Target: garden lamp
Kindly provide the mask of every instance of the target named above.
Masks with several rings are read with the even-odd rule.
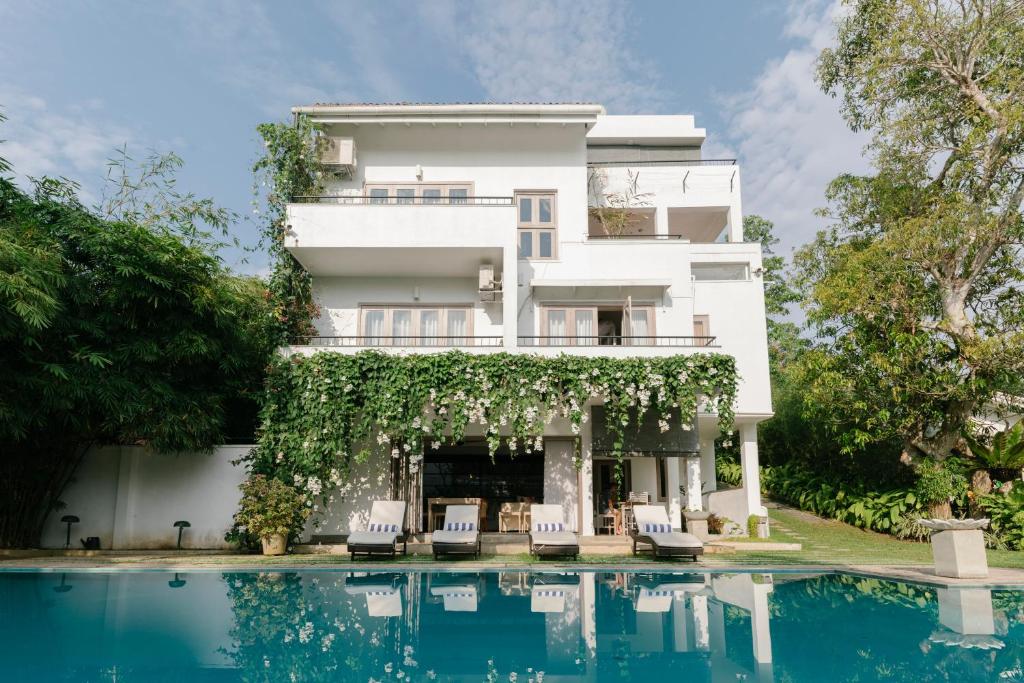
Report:
[[[71,528],[72,524],[81,522],[78,516],[72,515],[66,515],[61,518],[60,522],[67,524],[66,541],[65,545],[65,549],[68,549],[70,546],[70,538]]]
[[[73,586],[66,584],[66,573],[61,573],[61,581],[59,585],[54,587],[53,589],[55,592],[62,593],[67,592],[71,590]]]
[[[168,586],[172,588],[178,588],[182,587],[186,585],[186,580],[180,579],[179,575],[176,571],[174,575],[174,580],[168,581]]]
[[[178,528],[177,549],[181,550],[181,544],[183,529],[191,526],[190,522],[182,520],[173,522],[174,527]]]

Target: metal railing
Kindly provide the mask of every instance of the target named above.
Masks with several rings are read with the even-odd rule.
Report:
[[[518,336],[518,342],[520,346],[594,347],[607,346],[657,347],[707,347],[715,345],[716,337],[711,336],[561,336],[545,335],[547,336]]]
[[[605,161],[598,161],[588,162],[587,166],[592,168],[607,166],[611,167],[624,166],[654,166],[659,165],[682,166],[732,166],[737,164],[737,159],[733,158],[725,158],[721,159],[681,159],[671,160],[667,159],[663,160]]]
[[[383,197],[360,195],[298,195],[292,197],[293,203],[312,203],[346,205],[414,206],[514,206],[514,198],[510,196],[435,197],[397,197],[393,196]]]
[[[588,234],[588,240],[680,240],[685,239],[682,235],[668,234],[651,234],[647,235],[635,234],[614,235],[610,234]]]
[[[503,336],[426,336],[418,335],[390,336],[368,335],[366,336],[305,336],[293,338],[290,343],[294,346],[351,347],[420,347],[443,348],[472,347],[501,347],[503,343]]]

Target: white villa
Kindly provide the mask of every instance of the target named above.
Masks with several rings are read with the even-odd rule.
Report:
[[[716,352],[734,356],[741,378],[735,416],[745,478],[742,490],[716,492],[714,440],[718,433],[715,415],[699,416],[697,440],[680,435],[674,450],[655,452],[634,443],[618,497],[664,503],[678,528],[685,510],[711,510],[745,526],[748,515],[765,515],[759,496],[756,424],[771,414],[760,244],[743,243],[739,169],[734,160],[703,159],[704,132],[690,116],[611,116],[596,104],[329,104],[293,108],[321,126],[328,138],[326,159],[336,171],[323,196],[299,197],[288,207],[287,248],[311,274],[315,299],[321,310],[316,337],[297,340],[285,353],[353,353],[370,348],[397,353],[429,353],[452,348],[480,354],[499,352],[552,355],[654,356]],[[601,418],[595,414],[582,431],[583,470],[573,465],[574,440],[567,424],[551,423],[545,434],[543,453],[490,459],[483,443],[470,440],[426,454],[421,474],[408,491],[392,491],[386,454],[369,463],[329,511],[324,534],[343,534],[363,521],[371,500],[392,496],[410,500],[412,530],[431,531],[437,504],[477,498],[487,507],[484,524],[489,531],[517,530],[516,502],[560,503],[583,535],[615,530],[615,516],[607,513],[614,461],[602,446]]]
[[[703,158],[704,133],[691,116],[614,116],[596,104],[326,104],[293,108],[323,128],[332,175],[323,196],[295,197],[288,207],[287,248],[310,273],[319,310],[318,337],[296,339],[283,354],[354,353],[368,349],[408,354],[460,349],[464,352],[628,357],[712,353],[733,355],[740,375],[734,435],[742,450],[743,487],[716,491],[714,440],[718,435],[717,414],[699,414],[695,430],[670,434],[672,446],[627,443],[622,489],[612,493],[615,466],[596,404],[581,432],[582,469],[574,465],[576,438],[567,422],[555,420],[545,430],[543,453],[489,458],[485,444],[473,438],[426,453],[420,472],[403,492],[394,490],[386,453],[361,465],[306,537],[327,542],[363,525],[372,500],[397,497],[409,501],[409,528],[428,533],[444,504],[474,498],[485,508],[483,528],[488,531],[524,531],[522,512],[530,502],[559,503],[582,536],[625,531],[630,500],[662,503],[676,528],[685,526],[684,511],[711,511],[745,527],[749,515],[765,516],[759,493],[757,423],[772,416],[760,244],[743,242],[740,171],[734,160]],[[61,515],[77,516],[70,539],[99,536],[101,548],[174,547],[179,519],[190,522],[181,547],[223,547],[245,472],[231,462],[247,452],[247,446],[222,446],[211,456],[156,456],[137,446],[99,448],[87,457],[64,497],[68,507],[52,515],[43,539],[46,546],[63,547],[67,538]]]

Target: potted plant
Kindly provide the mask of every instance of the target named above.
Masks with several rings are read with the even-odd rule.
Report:
[[[288,540],[300,531],[309,515],[304,496],[294,488],[276,479],[254,474],[240,485],[242,495],[239,509],[234,518],[235,530],[251,539],[260,539],[263,555],[283,555],[286,551]]]

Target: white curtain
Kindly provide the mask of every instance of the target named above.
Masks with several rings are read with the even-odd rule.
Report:
[[[392,340],[395,345],[407,345],[411,344],[412,324],[412,310],[394,310],[392,313],[392,336],[396,339]]]
[[[649,330],[648,311],[644,310],[633,310],[631,313],[631,334],[634,344],[647,345],[653,341],[649,338]]]
[[[467,326],[467,312],[464,310],[447,310],[447,329],[446,333],[449,338],[448,341],[452,346],[462,346],[466,344]]]
[[[575,313],[575,327],[576,343],[579,345],[585,345],[587,346],[595,344],[595,328],[594,311],[590,310],[577,310]]]
[[[566,311],[562,310],[552,310],[547,312],[547,333],[549,337],[549,343],[552,345],[564,345],[566,341]]]
[[[425,309],[419,311],[419,334],[421,337],[421,343],[425,345],[437,345],[442,341],[438,338],[440,334],[440,314],[438,310]]]
[[[368,346],[376,346],[381,345],[385,326],[385,311],[368,311],[365,313],[364,328],[364,335]]]

